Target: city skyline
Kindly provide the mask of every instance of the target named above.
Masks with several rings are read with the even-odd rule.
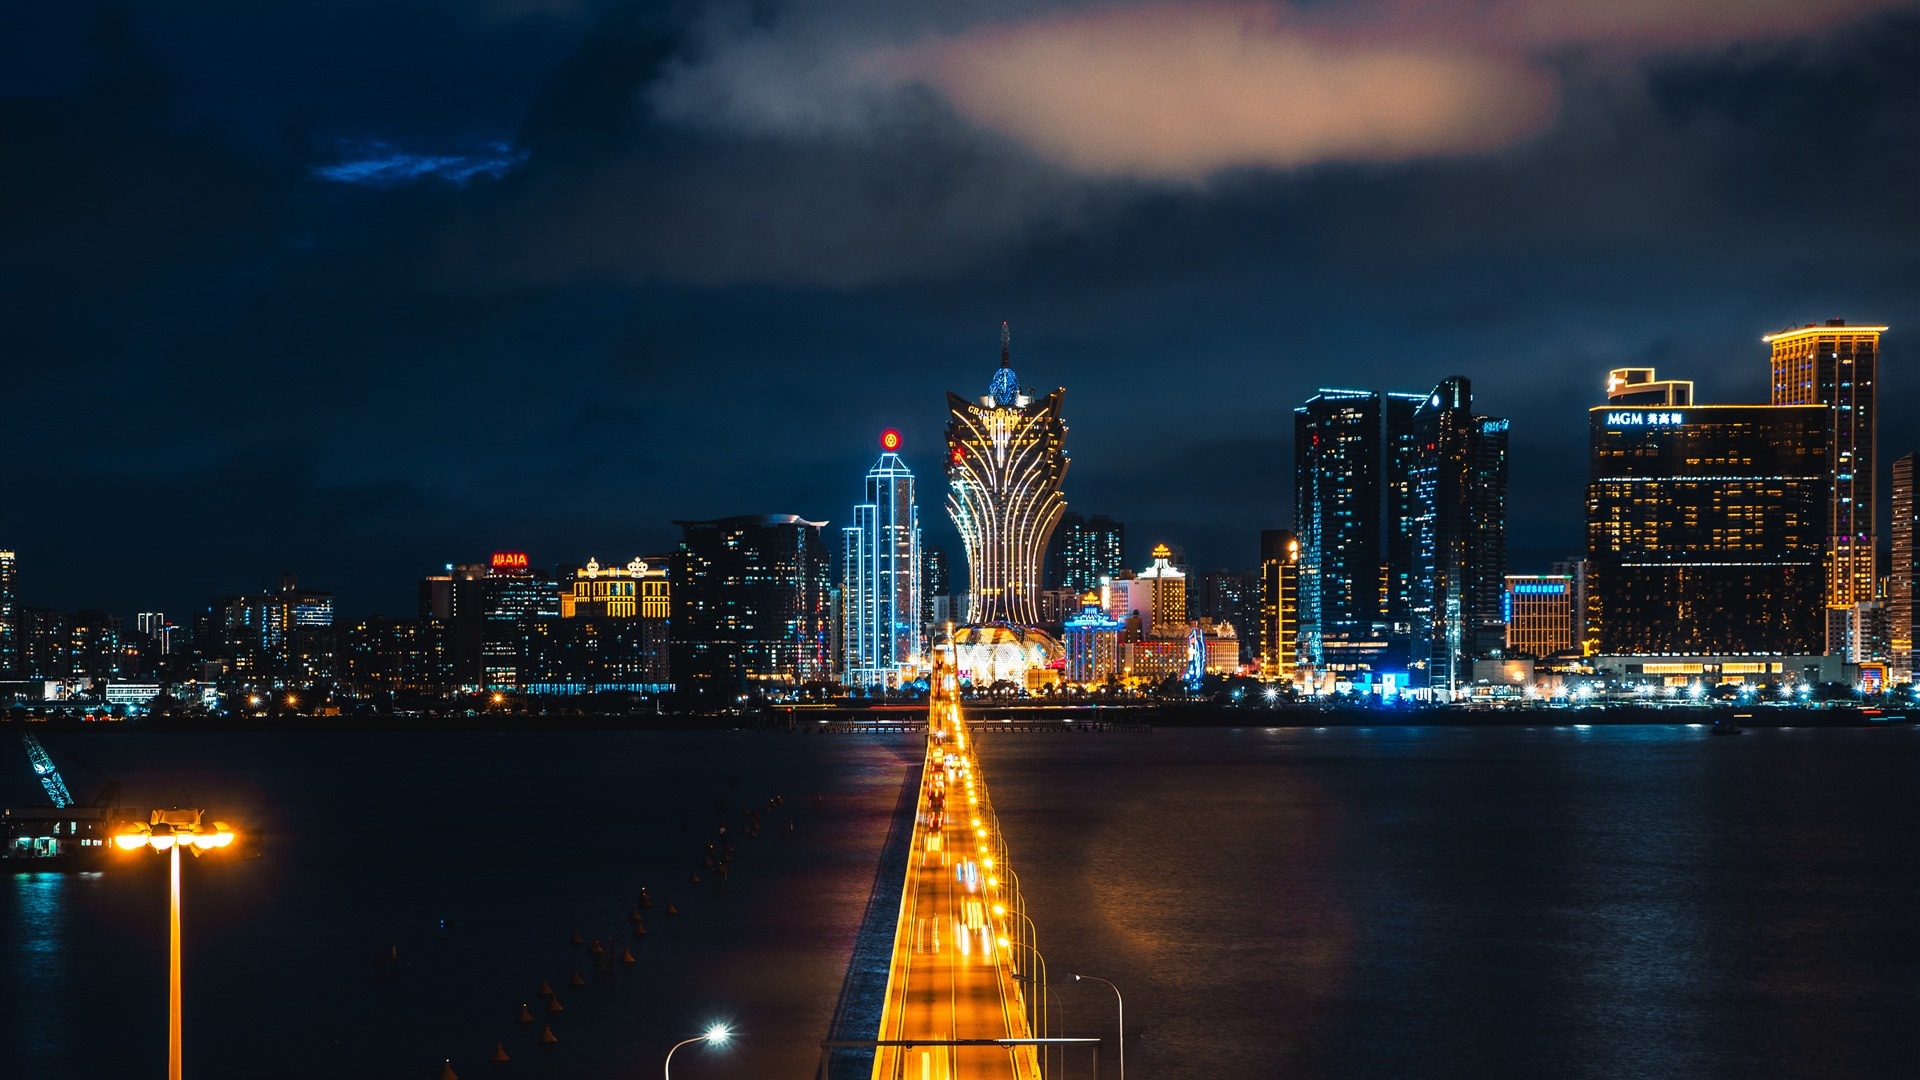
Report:
[[[887,96],[873,134],[758,126],[736,110],[690,116],[696,84],[744,107],[751,67],[691,11],[612,17],[590,4],[568,14],[442,11],[426,49],[424,24],[373,11],[350,34],[276,10],[101,17],[85,6],[10,11],[0,42],[0,133],[32,169],[0,212],[0,272],[10,284],[0,328],[13,400],[30,403],[0,437],[0,542],[21,553],[26,604],[119,607],[119,582],[154,583],[139,605],[171,610],[270,583],[288,568],[336,590],[346,611],[404,611],[416,572],[502,547],[567,557],[671,547],[673,520],[782,509],[836,522],[872,431],[900,428],[917,476],[938,468],[939,392],[974,383],[983,338],[1003,318],[1019,326],[1027,369],[1074,391],[1072,505],[1128,521],[1130,565],[1176,536],[1195,566],[1253,566],[1259,530],[1287,526],[1284,413],[1324,384],[1419,389],[1454,371],[1473,378],[1480,409],[1518,420],[1509,542],[1517,566],[1579,550],[1585,425],[1595,372],[1623,366],[1685,367],[1708,401],[1766,401],[1763,334],[1832,317],[1884,325],[1897,381],[1903,328],[1920,325],[1920,289],[1903,238],[1916,232],[1908,117],[1920,111],[1920,17],[1809,3],[1785,24],[1725,11],[1717,22],[1639,12],[1656,23],[1552,70],[1555,109],[1516,141],[1449,142],[1383,162],[1330,152],[1223,164],[1194,179],[1124,164],[1107,174],[996,135],[967,110]],[[796,63],[836,39],[861,52],[926,36],[925,13],[892,7],[836,35],[794,11],[768,27],[769,43]],[[1914,417],[1885,409],[1882,459],[1920,441]],[[1389,41],[1386,18],[1358,17],[1344,33]],[[1836,172],[1813,147],[1871,146]],[[927,539],[959,553],[948,523],[931,514]],[[1010,8],[1009,27],[1044,23],[1046,8]],[[964,33],[984,16],[951,10],[946,28]]]

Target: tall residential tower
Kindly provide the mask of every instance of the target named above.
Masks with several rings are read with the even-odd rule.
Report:
[[[1029,627],[1039,622],[1038,600],[1044,552],[1066,505],[1061,489],[1068,462],[1064,446],[1067,428],[1061,417],[1064,388],[1037,399],[1030,389],[1021,387],[1010,365],[1009,333],[1003,322],[1001,363],[985,396],[972,400],[948,393],[950,419],[946,428],[950,514],[966,548],[968,568],[968,603],[966,617],[968,624],[1007,623]]]
[[[1455,692],[1471,682],[1471,661],[1504,646],[1505,545],[1508,420],[1474,414],[1470,381],[1459,375],[1444,379],[1417,408],[1413,420],[1414,549],[1412,555],[1413,596],[1410,671],[1415,683]]]

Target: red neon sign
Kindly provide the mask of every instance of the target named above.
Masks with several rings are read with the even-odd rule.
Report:
[[[897,451],[901,444],[901,435],[897,430],[889,428],[881,433],[880,442],[883,449],[889,452]]]
[[[956,464],[961,463],[965,457],[965,452],[963,446],[959,445],[955,445],[952,449],[951,454],[951,461]]]
[[[491,558],[491,565],[493,569],[525,569],[529,567],[528,555],[523,552],[494,552]]]

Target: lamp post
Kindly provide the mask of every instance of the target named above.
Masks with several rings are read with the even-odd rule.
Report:
[[[182,952],[181,913],[181,849],[188,848],[197,856],[205,851],[231,844],[234,838],[231,828],[222,822],[202,823],[203,810],[175,808],[151,811],[149,824],[129,824],[115,836],[115,842],[123,850],[131,851],[143,846],[171,854],[169,1041],[169,1080],[182,1080]]]
[[[1124,1080],[1124,1001],[1118,986],[1109,980],[1099,977],[1077,974],[1071,975],[1075,981],[1091,981],[1103,983],[1115,991],[1119,1012],[1119,1026],[1118,1031],[1120,1080]]]
[[[723,1045],[731,1038],[731,1032],[725,1024],[714,1024],[704,1033],[681,1041],[671,1048],[666,1056],[663,1072],[664,1080],[671,1080],[670,1067],[672,1056],[678,1049],[692,1043],[704,1041],[716,1046]]]

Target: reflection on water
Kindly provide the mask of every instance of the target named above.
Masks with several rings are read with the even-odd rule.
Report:
[[[1920,1057],[1920,1027],[1888,1020],[1920,1008],[1920,941],[1910,916],[1920,877],[1910,804],[1920,770],[1920,731],[1764,730],[1734,741],[1683,728],[1161,730],[1149,736],[982,739],[982,758],[1051,970],[1108,976],[1125,989],[1129,1066],[1143,1076],[1323,1078],[1769,1078],[1903,1076]],[[1112,994],[1070,983],[1061,993],[1071,1035],[1113,1035]]]
[[[10,1076],[59,1076],[62,1047],[78,1033],[72,1016],[45,1006],[69,993],[75,983],[71,927],[72,893],[97,886],[99,873],[60,874],[41,872],[21,872],[5,875],[0,890],[6,894],[4,947],[0,954],[0,999],[17,1004],[7,1010],[11,1019],[31,1022],[9,1024],[9,1039],[20,1059],[21,1069]]]

